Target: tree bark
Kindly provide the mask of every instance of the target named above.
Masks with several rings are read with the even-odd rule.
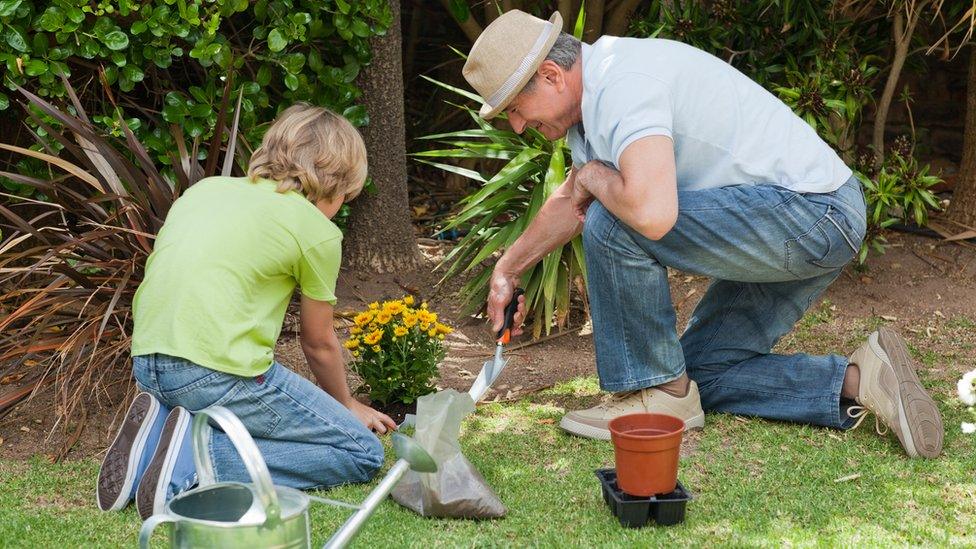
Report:
[[[583,42],[591,43],[597,40],[602,34],[602,26],[604,14],[604,0],[585,0],[585,17],[583,37]]]
[[[574,28],[577,11],[574,7],[574,0],[558,0],[558,5],[557,10],[560,14],[563,20],[563,32],[572,33]]]
[[[640,4],[640,0],[621,0],[618,4],[614,6],[608,17],[605,27],[604,34],[615,36],[624,36],[628,28],[631,16],[636,8]]]
[[[373,59],[360,74],[357,82],[363,93],[363,101],[370,116],[369,124],[362,130],[369,161],[369,172],[377,192],[372,194],[364,192],[353,204],[344,245],[348,265],[357,270],[372,272],[389,272],[416,269],[420,264],[420,256],[409,214],[406,165],[400,5],[400,0],[389,0],[394,20],[385,36],[371,37],[370,42]]]
[[[967,99],[964,135],[964,147],[960,171],[954,187],[952,198],[946,214],[949,219],[971,227],[976,227],[976,51],[970,46],[970,57],[967,84]]]
[[[884,143],[886,120],[897,86],[900,75],[906,61],[911,40],[917,23],[920,16],[921,6],[908,10],[907,30],[905,19],[901,10],[895,11],[894,24],[894,55],[892,64],[885,87],[876,111],[873,133],[873,143],[875,158],[875,165],[880,167],[884,159]]]

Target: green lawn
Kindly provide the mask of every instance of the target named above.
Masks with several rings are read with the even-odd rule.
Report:
[[[593,469],[612,465],[613,453],[609,442],[590,441],[564,435],[556,425],[564,407],[591,402],[597,391],[595,379],[583,379],[564,384],[515,404],[485,406],[466,422],[461,441],[467,455],[510,509],[505,519],[485,522],[423,519],[387,500],[356,538],[358,547],[443,546],[643,546],[674,542],[683,545],[804,546],[976,545],[976,437],[960,434],[961,406],[943,403],[947,432],[943,458],[932,461],[906,459],[894,438],[875,435],[871,419],[854,433],[719,415],[708,415],[706,429],[692,438],[698,449],[681,463],[680,478],[695,494],[682,525],[629,530],[621,528],[603,503]],[[98,464],[90,460],[55,465],[36,458],[26,463],[0,459],[0,545],[28,547],[135,546],[140,523],[134,508],[104,515],[95,509],[92,496]],[[313,503],[313,543],[320,546],[347,516],[347,511]],[[322,495],[359,502],[371,487],[349,486]],[[157,546],[162,546],[163,533],[156,533]],[[835,480],[859,474],[854,480]]]

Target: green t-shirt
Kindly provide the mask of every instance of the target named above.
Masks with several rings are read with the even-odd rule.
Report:
[[[289,301],[297,284],[306,297],[335,304],[334,292],[341,258],[341,231],[319,210],[298,192],[277,193],[275,182],[260,180],[254,184],[245,178],[211,177],[199,181],[172,205],[146,264],[145,276],[136,293],[133,306],[134,324],[132,355],[159,353],[180,357],[206,367],[236,375],[252,377],[265,372],[273,363],[273,352]]]

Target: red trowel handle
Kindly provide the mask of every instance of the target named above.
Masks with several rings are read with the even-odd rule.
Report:
[[[514,292],[511,300],[506,307],[504,313],[504,322],[502,328],[497,332],[496,336],[498,343],[505,344],[509,343],[511,336],[511,330],[514,320],[514,316],[518,309],[518,298],[526,292],[521,288],[516,288]]]

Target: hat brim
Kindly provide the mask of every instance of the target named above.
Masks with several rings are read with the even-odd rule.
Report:
[[[562,32],[563,21],[559,11],[553,13],[549,20],[552,25],[550,29],[550,34],[547,38],[537,58],[532,61],[531,67],[513,89],[512,93],[505,97],[495,107],[485,102],[481,107],[479,111],[479,116],[486,120],[493,118],[500,114],[534,76],[538,68],[545,59],[556,40]]]

